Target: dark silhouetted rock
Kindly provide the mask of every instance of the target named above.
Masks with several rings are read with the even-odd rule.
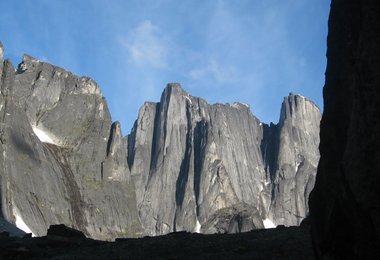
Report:
[[[83,233],[75,229],[71,228],[68,227],[62,224],[58,225],[51,225],[48,230],[47,232],[47,236],[55,236],[68,238],[72,238],[85,239],[86,237]]]
[[[308,228],[292,227],[278,229],[260,230],[236,234],[219,234],[207,235],[184,232],[177,232],[162,236],[133,239],[118,239],[114,242],[97,241],[90,239],[51,236],[25,239],[0,236],[0,259],[121,259],[219,259],[314,259]]]
[[[326,80],[324,91],[324,111],[321,123],[321,137],[320,150],[321,156],[315,186],[310,199],[313,242],[319,259],[379,259],[380,253],[380,120],[380,1],[360,1],[332,0],[329,22]]]

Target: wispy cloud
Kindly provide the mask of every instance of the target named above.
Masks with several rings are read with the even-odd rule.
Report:
[[[188,1],[162,0],[157,1],[143,0],[104,0],[82,1],[69,0],[63,1],[21,1],[5,0],[0,18],[0,31],[5,50],[5,57],[9,57],[17,63],[24,52],[56,64],[80,75],[88,75],[97,80],[109,102],[113,118],[123,122],[124,127],[128,129],[135,119],[139,107],[146,100],[157,101],[164,86],[169,82],[180,82],[188,92],[214,102],[226,102],[241,101],[250,104],[257,116],[265,121],[277,120],[279,103],[288,92],[295,91],[321,102],[321,89],[325,67],[326,24],[328,13],[328,1],[312,1],[307,3],[301,0],[242,0],[236,1],[224,0]]]
[[[150,20],[144,20],[135,28],[131,30],[129,34],[121,39],[121,43],[128,51],[129,57],[135,64],[140,65],[148,65],[152,66],[156,68],[163,68],[167,66],[168,51],[169,41],[167,37],[162,33],[158,26],[154,25]]]
[[[221,64],[216,61],[217,60],[211,59],[206,66],[190,70],[189,75],[192,79],[197,80],[203,80],[206,78],[210,78],[215,81],[219,83],[228,83],[232,82],[236,79],[236,75],[237,75],[235,67],[231,65],[225,66],[219,65]]]

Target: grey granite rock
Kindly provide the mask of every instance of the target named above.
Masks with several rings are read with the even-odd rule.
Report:
[[[308,207],[308,200],[311,190],[314,186],[316,171],[319,158],[319,127],[321,116],[320,111],[314,103],[301,96],[291,94],[285,98],[281,108],[280,121],[277,127],[276,145],[278,150],[273,152],[278,156],[272,172],[273,189],[270,217],[276,225],[299,225],[309,212]]]
[[[146,103],[140,110],[138,118],[128,139],[128,151],[132,177],[136,185],[139,216],[147,234],[155,235],[182,230],[197,231],[221,212],[241,203],[257,209],[261,222],[268,218],[276,224],[298,225],[308,213],[307,200],[313,184],[318,159],[319,127],[320,113],[318,108],[310,101],[300,96],[291,95],[285,99],[279,124],[267,126],[254,117],[247,105],[238,103],[231,105],[214,104],[210,105],[202,99],[190,95],[183,90],[179,84],[169,84],[164,91],[159,103]]]
[[[315,169],[318,158],[318,132],[320,112],[314,104],[302,96],[291,95],[284,100],[279,124],[265,125],[253,116],[248,106],[242,103],[209,105],[204,99],[191,96],[177,84],[169,84],[165,89],[159,103],[144,103],[132,130],[128,137],[123,137],[119,122],[112,123],[105,99],[96,83],[88,77],[78,77],[60,68],[24,55],[22,62],[15,72],[9,61],[1,62],[0,131],[1,196],[2,218],[37,235],[45,235],[49,225],[62,224],[80,231],[88,237],[109,240],[119,237],[165,234],[174,231],[207,232],[240,232],[262,227],[269,222],[276,224],[297,225],[308,214],[307,199],[314,182]]]
[[[101,239],[113,239],[117,237],[134,236],[141,234],[141,227],[137,215],[134,186],[130,181],[130,174],[119,124],[111,124],[111,119],[105,100],[95,82],[87,77],[79,78],[59,68],[25,55],[15,74],[9,62],[4,63],[2,83],[1,128],[2,149],[1,159],[2,209],[5,219],[12,223],[16,223],[19,217],[35,235],[44,235],[51,224],[64,224],[79,230],[90,237]]]
[[[380,115],[380,15],[380,1],[356,1],[332,0],[331,7],[329,25],[326,78],[324,90],[324,112],[321,123],[321,137],[320,150],[321,156],[315,186],[310,199],[310,203],[313,240],[317,255],[320,259],[379,259],[380,255]]]
[[[257,229],[263,229],[264,227],[262,219],[257,209],[254,207],[244,203],[240,203],[234,205],[217,210],[203,225],[199,232],[207,234],[220,233],[222,234],[227,233],[237,233],[246,232]]]

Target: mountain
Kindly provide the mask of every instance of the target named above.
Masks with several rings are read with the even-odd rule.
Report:
[[[251,113],[248,105],[237,103],[230,105],[209,105],[205,100],[189,95],[177,84],[169,84],[164,91],[159,103],[147,103],[140,109],[138,118],[128,138],[128,149],[132,178],[136,186],[136,197],[141,221],[148,233],[154,235],[183,230],[207,232],[223,232],[247,230],[263,227],[262,219],[268,224],[298,225],[308,212],[307,199],[314,184],[314,178],[319,157],[318,149],[320,110],[306,98],[290,94],[283,102],[279,124],[269,126],[262,123]],[[246,221],[246,215],[253,219]]]
[[[326,80],[324,88],[324,112],[321,123],[321,140],[320,149],[321,155],[315,187],[312,193],[310,201],[313,244],[319,259],[379,259],[380,253],[380,110],[380,50],[380,5],[379,1],[354,1],[332,0],[329,22]]]
[[[232,233],[279,225],[298,225],[308,214],[307,200],[314,183],[319,154],[318,150],[320,111],[314,103],[302,96],[291,94],[283,100],[279,123],[267,125],[257,119],[246,104],[209,104],[203,99],[191,96],[178,84],[167,84],[159,103],[146,102],[141,108],[134,126],[129,135],[123,137],[119,122],[112,122],[106,101],[96,83],[88,77],[78,77],[60,68],[24,55],[22,62],[15,71],[9,61],[1,61],[0,127],[1,201],[1,219],[39,236],[45,235],[49,225],[61,223],[79,230],[89,237],[105,240],[111,240],[117,237],[130,237],[146,235],[158,235],[181,230],[206,233]]]
[[[3,62],[0,102],[1,129],[0,134],[1,146],[0,150],[2,218],[39,236],[45,234],[49,226],[54,223],[61,223],[80,230],[89,237],[100,239],[112,239],[117,236],[133,236],[142,231],[138,218],[135,200],[135,190],[129,179],[129,170],[126,160],[126,155],[119,123],[112,123],[105,99],[95,81],[85,77],[77,77],[57,67],[44,63],[25,55],[16,72],[9,61]]]

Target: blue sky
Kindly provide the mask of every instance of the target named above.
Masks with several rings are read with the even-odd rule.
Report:
[[[301,94],[311,99],[322,109],[322,89],[324,82],[327,24],[330,1],[324,0],[120,0],[2,0],[0,12],[0,39],[5,47],[4,56],[10,59],[16,67],[24,53],[64,68],[80,76],[89,76],[98,82],[107,100],[113,119],[121,122],[124,134],[128,134],[137,116],[138,110],[144,101],[159,101],[163,88],[170,82],[179,82],[191,95],[203,97],[210,103],[232,103],[237,101],[249,104],[253,113],[264,122],[278,122],[281,103],[284,97],[290,92]]]

